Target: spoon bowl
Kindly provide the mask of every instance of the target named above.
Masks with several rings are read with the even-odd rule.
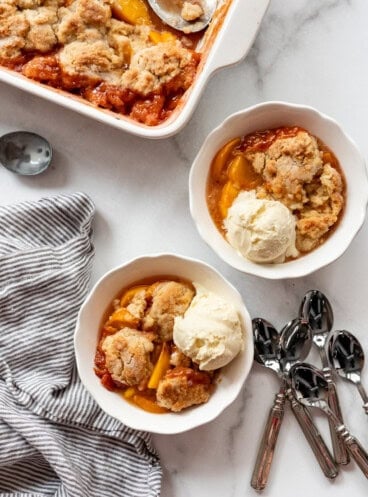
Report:
[[[52,148],[48,141],[44,138],[34,133],[26,131],[17,131],[3,135],[0,139],[0,163],[8,170],[17,174],[30,176],[39,174],[46,170],[50,164],[52,157]]]
[[[331,365],[340,376],[354,383],[356,382],[356,376],[360,377],[360,374],[365,362],[364,353],[361,345],[354,335],[345,330],[340,330],[333,333],[328,342],[328,357]]]
[[[200,5],[202,9],[202,13],[196,18],[192,20],[187,20],[182,17],[182,8],[185,1],[175,0],[148,0],[149,5],[156,14],[163,22],[177,30],[182,31],[185,33],[193,33],[205,29],[210,22],[217,6],[217,0],[201,0],[197,3],[188,2],[189,4],[196,5]]]
[[[333,312],[331,304],[325,295],[321,292],[317,290],[310,290],[305,295],[302,300],[299,311],[299,316],[303,319],[307,320],[313,332],[313,342],[319,347],[324,347],[327,335],[333,327]]]
[[[279,375],[281,375],[280,355],[279,334],[273,325],[267,321],[261,318],[254,318],[252,321],[255,353],[254,358],[260,364],[271,369]]]
[[[363,349],[357,338],[352,334],[345,330],[340,330],[332,333],[328,340],[327,353],[330,364],[339,376],[355,384],[356,385],[364,403],[363,406],[365,410],[366,414],[368,414],[368,396],[364,388],[361,383],[361,372],[364,366],[365,359]]]
[[[292,365],[299,361],[303,361],[308,355],[312,345],[312,331],[307,321],[297,318],[285,325],[281,332],[280,339],[280,351],[283,370],[288,373]]]
[[[308,407],[316,407],[322,409],[329,409],[327,401],[328,395],[328,384],[322,372],[321,372],[316,368],[308,364],[302,363],[293,366],[290,371],[292,388],[296,398],[299,402]]]

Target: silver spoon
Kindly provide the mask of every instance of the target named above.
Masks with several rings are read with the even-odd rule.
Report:
[[[156,14],[163,22],[177,30],[182,31],[185,33],[191,33],[203,30],[210,22],[217,6],[217,0],[198,0],[198,2],[192,2],[188,0],[188,4],[200,5],[202,12],[199,17],[192,20],[185,20],[182,16],[182,9],[187,0],[147,0],[150,6]]]
[[[322,364],[323,372],[328,383],[329,395],[328,394],[329,406],[343,424],[343,419],[336,389],[326,351],[326,342],[333,325],[333,313],[331,305],[326,296],[321,292],[317,290],[310,290],[304,296],[301,303],[299,313],[300,317],[308,321],[313,332],[313,342],[319,351]],[[348,464],[349,460],[349,456],[345,446],[338,437],[333,423],[329,419],[331,437],[335,459],[338,464]]]
[[[270,411],[259,448],[250,486],[261,491],[266,485],[284,412],[285,395],[290,402],[292,410],[324,473],[328,478],[333,478],[337,475],[338,471],[324,442],[307,411],[295,400],[288,385],[288,375],[283,372],[281,365],[280,336],[272,324],[261,318],[256,318],[252,320],[255,349],[255,360],[260,364],[273,370],[282,381],[280,391],[275,397],[274,404]],[[311,345],[311,338],[309,334],[309,345],[305,344],[299,349],[303,355],[308,353]],[[295,329],[298,330],[300,320],[295,320],[286,326],[292,329],[291,323],[295,323]],[[292,342],[295,335],[291,333],[288,342]],[[293,355],[296,356],[296,346],[293,346]]]
[[[356,385],[363,401],[363,407],[367,415],[368,413],[368,395],[361,382],[361,371],[364,365],[364,353],[361,345],[357,338],[349,332],[345,330],[338,331],[335,331],[330,335],[327,348],[328,356],[331,365],[340,377],[348,380]]]
[[[34,133],[26,131],[16,131],[4,135],[0,137],[0,162],[4,167],[13,172],[22,175],[36,175],[41,173],[47,169],[50,164],[52,157],[52,148],[48,141],[44,138]]]
[[[291,376],[292,388],[297,399],[301,403],[305,406],[312,407],[316,407],[324,411],[334,424],[336,432],[338,433],[339,437],[344,443],[347,449],[362,471],[364,475],[368,478],[368,455],[358,441],[352,436],[344,425],[330,408],[327,401],[329,392],[328,383],[324,376],[323,372],[308,364],[304,363],[293,366],[291,370]]]
[[[336,477],[338,473],[338,469],[323,439],[314,423],[310,414],[307,409],[303,409],[301,405],[296,400],[291,389],[290,375],[290,371],[293,366],[306,358],[310,351],[312,344],[312,331],[307,321],[300,318],[296,318],[288,323],[281,331],[280,340],[280,350],[281,362],[283,370],[287,375],[288,386],[287,395],[293,411],[299,424],[311,447],[320,466],[326,477],[332,479]]]
[[[283,377],[280,362],[279,334],[272,324],[261,318],[254,318],[252,322],[254,342],[254,358],[259,364],[272,370],[282,379],[280,390],[276,395],[272,408],[270,410],[259,447],[250,485],[257,490],[263,490],[266,486],[281,425],[284,414],[284,408],[286,396],[286,381]]]

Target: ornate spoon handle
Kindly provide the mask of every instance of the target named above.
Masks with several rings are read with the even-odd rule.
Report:
[[[368,415],[368,397],[367,393],[364,388],[360,381],[356,383],[359,393],[360,394],[363,401],[363,408],[366,414]]]
[[[366,478],[368,478],[368,454],[360,444],[356,438],[352,436],[343,424],[335,427],[336,431],[344,442],[347,449],[352,457],[360,468]]]
[[[345,465],[349,463],[349,455],[345,445],[337,433],[335,429],[334,423],[329,419],[331,437],[332,441],[333,449],[335,457],[337,464]],[[339,420],[342,425],[343,422],[342,415],[340,406],[335,385],[331,378],[330,373],[326,374],[325,369],[323,371],[328,382],[328,403],[330,408]]]
[[[278,394],[276,394],[273,406],[270,411],[264,430],[262,439],[259,447],[255,465],[252,476],[251,485],[254,489],[259,490],[264,489],[267,483],[279,432],[284,414],[285,398],[285,384],[283,383]]]
[[[290,389],[288,389],[287,394],[293,412],[309,444],[322,470],[326,477],[332,479],[336,477],[338,473],[338,469],[325,443],[313,421],[308,410],[295,399]]]

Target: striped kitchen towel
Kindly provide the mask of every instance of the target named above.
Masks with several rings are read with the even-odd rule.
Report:
[[[93,204],[86,195],[80,193],[55,197],[0,208],[0,497],[118,497],[158,496],[160,491],[161,471],[158,459],[151,445],[150,435],[130,429],[103,413],[82,386],[75,368],[73,345],[73,335],[77,313],[87,293],[93,253],[91,238],[91,224],[94,212]]]

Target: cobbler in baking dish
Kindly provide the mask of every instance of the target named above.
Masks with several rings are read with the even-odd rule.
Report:
[[[156,125],[167,119],[193,81],[201,57],[195,50],[199,35],[185,35],[164,26],[148,7],[144,0],[0,0],[0,64],[36,81],[79,95],[93,104],[128,116],[147,125]]]

